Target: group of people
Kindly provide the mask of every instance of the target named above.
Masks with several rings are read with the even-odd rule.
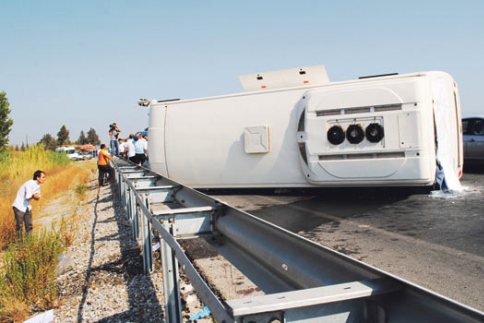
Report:
[[[149,157],[147,157],[148,151],[148,135],[147,130],[143,132],[139,132],[135,134],[130,134],[127,139],[119,138],[119,148],[118,155],[127,159],[139,165],[143,165]]]
[[[147,159],[148,147],[148,132],[146,128],[145,131],[134,134],[130,134],[127,138],[124,139],[120,137],[121,130],[116,123],[109,124],[109,130],[108,134],[110,139],[110,151],[112,155],[119,157],[123,157],[139,165],[143,165]]]
[[[142,165],[147,161],[148,145],[148,132],[146,128],[145,131],[134,134],[130,134],[128,138],[124,139],[120,137],[121,130],[116,123],[110,124],[108,133],[110,140],[109,148],[111,149],[109,153],[106,145],[102,144],[98,154],[99,186],[103,185],[103,177],[105,173],[109,174],[110,182],[113,178],[114,172],[109,163],[113,156],[125,158],[138,165]]]

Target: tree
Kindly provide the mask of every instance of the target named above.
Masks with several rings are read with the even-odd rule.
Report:
[[[46,149],[51,150],[55,150],[57,146],[57,142],[53,136],[49,134],[45,134],[41,139],[39,142],[39,144],[43,144]]]
[[[81,130],[81,131],[80,135],[77,141],[77,144],[84,145],[88,143],[88,141],[84,133],[85,132]]]
[[[87,134],[87,143],[94,145],[96,145],[95,146],[100,144],[100,140],[95,130],[96,129],[91,128],[90,129]]]
[[[65,125],[63,125],[57,134],[57,142],[58,146],[61,146],[66,145],[70,143],[69,135],[69,131],[67,129]]]
[[[7,98],[6,93],[2,91],[0,94],[0,152],[5,152],[8,146],[8,136],[11,130],[13,124],[13,120],[9,117],[10,109],[10,105]]]

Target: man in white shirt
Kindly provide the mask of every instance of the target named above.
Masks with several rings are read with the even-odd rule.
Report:
[[[121,138],[118,139],[119,145],[119,156],[124,157],[127,155],[127,146],[125,140]]]
[[[18,191],[15,199],[13,205],[12,205],[16,223],[16,229],[17,235],[20,239],[22,236],[22,229],[25,224],[25,228],[26,234],[30,234],[33,228],[32,215],[32,208],[30,204],[30,199],[39,200],[41,196],[40,193],[40,185],[44,183],[46,179],[46,173],[38,169],[33,175],[33,179],[26,182],[20,187]]]
[[[140,165],[143,165],[146,159],[147,143],[147,141],[143,138],[141,133],[137,133],[135,136],[134,141],[135,153],[136,163]]]
[[[127,158],[131,161],[135,163],[137,163],[136,158],[135,147],[133,141],[134,135],[132,134],[130,134],[128,140],[127,138],[125,146],[127,150]]]

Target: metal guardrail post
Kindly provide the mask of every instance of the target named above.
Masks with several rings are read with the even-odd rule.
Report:
[[[126,194],[125,190],[126,190],[124,181],[123,181],[121,173],[117,171],[117,169],[115,169],[116,171],[116,174],[119,179],[118,183],[117,184],[119,191],[119,197],[123,207],[127,208]]]
[[[124,188],[123,192],[126,210],[126,217],[129,221],[132,217],[132,210],[131,206],[132,200],[131,193],[130,195],[131,188],[123,182]]]
[[[125,198],[124,201],[125,199],[126,212],[128,220],[130,220],[131,228],[131,237],[133,241],[136,241],[137,237],[136,232],[136,230],[134,226],[134,221],[136,209],[136,200],[134,194],[134,193],[127,183],[123,182],[125,189],[123,190]]]
[[[134,195],[134,191],[131,191],[132,197],[133,197],[132,201],[132,207],[134,211],[132,220],[131,227],[133,231],[133,239],[134,241],[138,241],[140,237],[139,230],[139,219],[140,215],[143,216],[142,211],[141,213],[140,208],[137,200]]]
[[[178,263],[177,259],[173,251],[166,241],[164,239],[160,240],[161,258],[163,273],[163,282],[167,321],[168,322],[182,322],[180,296]],[[168,232],[170,230],[172,224],[165,220],[162,224]]]
[[[125,184],[123,180],[122,175],[118,168],[116,167],[114,167],[115,176],[116,182],[115,180],[115,185],[119,193],[119,200],[121,203],[122,207],[126,207],[126,202],[124,198],[124,194]]]
[[[129,200],[128,209],[128,217],[131,221],[131,229],[133,225],[133,223],[132,222],[135,215],[136,209],[136,198],[135,200],[133,189],[132,191],[131,187],[128,187],[126,192],[128,196],[127,199]],[[132,240],[136,240],[135,238]]]
[[[152,238],[150,221],[148,219],[148,215],[144,214],[141,218],[142,233],[143,253],[143,264],[144,272],[147,273],[151,272],[153,270],[152,251]],[[146,193],[141,195],[143,201],[144,201],[147,208],[149,208],[149,203]]]
[[[123,181],[122,174],[118,171],[117,171],[115,167],[115,171],[117,182],[117,186],[119,194],[119,201],[126,201],[124,200],[125,196],[125,186]]]
[[[123,196],[124,203],[126,210],[126,215],[129,219],[133,216],[132,215],[130,207],[130,198],[129,191],[131,190],[128,184],[123,180],[123,192],[124,198]]]

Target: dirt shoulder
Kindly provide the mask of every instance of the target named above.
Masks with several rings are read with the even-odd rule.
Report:
[[[162,301],[162,280],[160,274],[144,275],[142,265],[140,251],[136,244],[130,240],[130,228],[123,211],[113,199],[113,192],[109,186],[105,186],[98,190],[96,180],[92,179],[89,184],[89,190],[85,202],[78,208],[76,221],[77,225],[74,242],[62,259],[59,266],[60,273],[58,280],[60,295],[60,307],[55,310],[55,322],[86,321],[135,321],[163,322]]]

